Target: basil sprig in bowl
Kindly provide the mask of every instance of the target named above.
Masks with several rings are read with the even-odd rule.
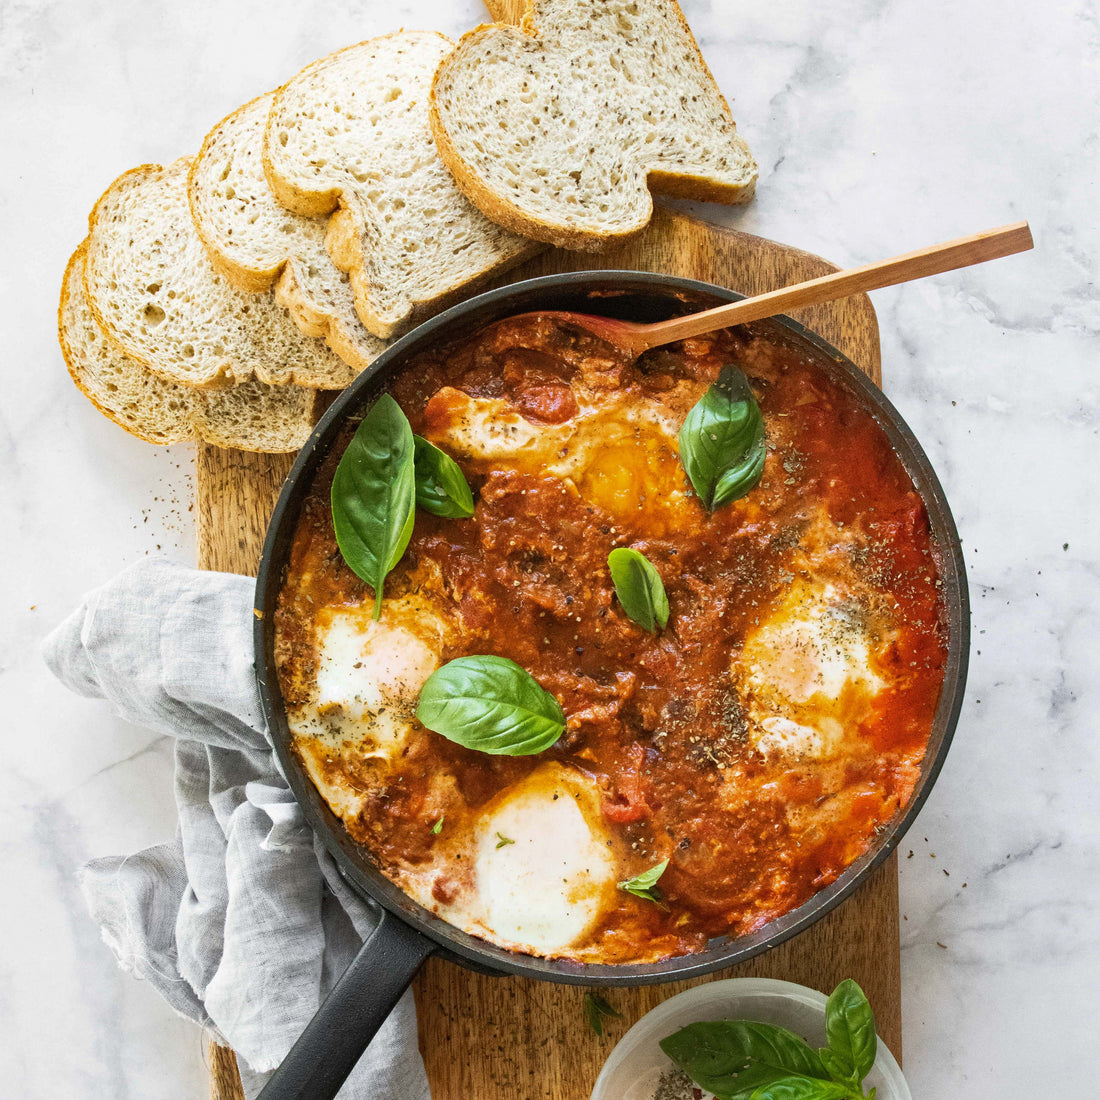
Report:
[[[706,1070],[727,1069],[727,1059],[720,1058],[722,1043],[716,1021],[750,1021],[763,1025],[761,1049],[751,1051],[767,1059],[793,1057],[804,1074],[823,1074],[818,1090],[779,1092],[781,1096],[807,1100],[845,1095],[870,1096],[873,1088],[875,1100],[912,1100],[910,1092],[895,1058],[874,1033],[873,1024],[848,1011],[866,1003],[853,982],[845,982],[834,992],[832,1012],[826,1012],[830,1000],[825,994],[794,983],[762,978],[743,978],[708,982],[666,1000],[635,1023],[615,1047],[596,1082],[590,1100],[652,1100],[664,1083],[665,1090],[685,1066],[705,1076]],[[860,1082],[848,1088],[829,1083],[820,1050],[839,1077],[847,1067],[860,1074]],[[791,1050],[765,1051],[776,1028],[792,1034]],[[720,1096],[746,1100],[752,1089],[743,1097],[726,1089],[732,1082],[716,1077],[709,1083],[718,1087]],[[854,1065],[845,1066],[845,1050]],[[756,1072],[761,1081],[768,1074]]]

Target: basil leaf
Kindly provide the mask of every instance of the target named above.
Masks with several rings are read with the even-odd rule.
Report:
[[[837,1081],[848,1081],[851,1076],[845,1065],[832,1050],[827,1047],[819,1049],[818,1053],[829,1077]]]
[[[792,1074],[779,1077],[758,1087],[751,1095],[749,1100],[862,1100],[858,1089],[854,1096],[848,1085],[818,1078]]]
[[[731,1072],[728,1077],[714,1078],[709,1085],[697,1080],[694,1082],[712,1093],[720,1100],[750,1100],[759,1088],[786,1076],[786,1071],[760,1063],[757,1063],[738,1071]]]
[[[787,1071],[759,1063],[730,1074],[728,1079],[716,1078],[713,1083],[717,1088],[705,1085],[700,1086],[714,1093],[720,1100],[750,1100],[759,1088],[785,1076]]]
[[[668,865],[668,858],[646,871],[630,879],[621,881],[617,884],[619,889],[638,897],[663,906],[663,898],[656,885]]]
[[[826,1009],[826,1032],[829,1050],[836,1060],[830,1059],[848,1083],[857,1084],[869,1073],[874,1064],[877,1050],[877,1038],[873,1012],[860,986],[853,979],[844,979],[828,998]]]
[[[726,365],[721,369],[718,379],[690,411],[679,433],[680,458],[696,492],[706,508],[711,511],[746,494],[758,484],[763,472],[766,456],[765,430],[763,416],[746,377],[736,366]]]
[[[825,1080],[829,1076],[817,1053],[797,1035],[781,1027],[752,1021],[722,1020],[698,1022],[685,1027],[660,1042],[661,1049],[699,1084],[713,1092],[720,1091],[713,1086],[720,1081],[730,1082],[733,1074],[738,1074],[752,1064],[768,1065],[784,1074],[794,1073]]]
[[[475,514],[472,491],[460,467],[451,457],[427,440],[419,436],[414,436],[414,464],[416,505],[435,515],[447,518],[467,518]]]
[[[406,549],[413,530],[415,493],[414,478],[414,441],[409,422],[395,400],[386,393],[374,403],[342,455],[332,482],[330,498],[336,538],[342,557],[351,570],[374,589],[374,620],[380,619],[384,581]]]
[[[601,996],[590,992],[585,992],[583,1001],[585,1014],[588,1024],[595,1034],[602,1037],[603,1033],[603,1018],[621,1018],[622,1014],[616,1010]]]
[[[416,717],[427,728],[467,748],[491,754],[518,756],[538,753],[554,744],[565,730],[564,714],[557,700],[542,688],[533,677],[516,663],[502,657],[478,655],[454,659],[434,672],[425,683],[420,694]]]
[[[608,564],[617,596],[628,617],[652,634],[667,626],[669,614],[668,599],[660,576],[655,568],[641,552],[629,548],[615,548],[608,555]]]

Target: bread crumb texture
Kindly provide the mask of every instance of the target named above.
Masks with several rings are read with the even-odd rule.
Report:
[[[272,295],[241,292],[213,268],[191,218],[186,194],[190,158],[182,158],[167,167],[148,165],[131,170],[113,182],[98,202],[90,218],[84,288],[93,316],[120,351],[166,380],[200,386],[223,386],[255,379],[270,385],[297,385],[338,390],[348,384],[356,373],[322,342],[303,333]]]
[[[275,297],[305,335],[322,338],[356,373],[366,367],[387,345],[363,326],[356,313],[349,276],[335,265],[324,246],[328,218],[296,215],[278,202],[265,177],[263,166],[263,139],[267,119],[274,97],[273,93],[258,97],[236,110],[210,131],[188,174],[188,196],[192,219],[215,267],[240,290],[253,293],[274,289]]]
[[[119,350],[98,325],[83,293],[87,240],[72,255],[64,276],[58,315],[59,339],[66,365],[76,385],[100,411],[131,434],[153,444],[170,444],[199,439],[216,445],[252,451],[288,452],[300,449],[312,431],[315,391],[295,386],[269,386],[254,380],[221,389],[202,389],[162,379]]]
[[[643,229],[652,215],[651,190],[680,197],[735,203],[752,199],[758,170],[675,0],[531,0],[520,29],[502,25],[482,26],[464,35],[436,72],[432,92],[431,123],[442,158],[468,196],[489,216],[520,233],[564,247],[591,249]]]
[[[339,268],[349,273],[357,312],[365,327],[379,337],[390,337],[463,290],[535,252],[533,243],[493,223],[465,198],[441,162],[429,127],[428,108],[432,76],[453,45],[445,36],[428,32],[399,32],[352,46],[312,63],[276,92],[267,123],[264,145],[265,174],[280,203],[303,216],[329,214],[326,248]]]

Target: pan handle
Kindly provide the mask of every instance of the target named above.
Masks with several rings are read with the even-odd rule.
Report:
[[[359,951],[259,1095],[259,1100],[332,1100],[366,1048],[427,957],[435,950],[436,944],[384,909],[381,921]]]

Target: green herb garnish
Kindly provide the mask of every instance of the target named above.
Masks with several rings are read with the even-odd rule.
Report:
[[[451,457],[427,440],[419,436],[414,436],[414,465],[416,505],[435,515],[448,518],[467,518],[475,514],[472,491],[460,467]]]
[[[593,1032],[598,1036],[603,1036],[603,1019],[608,1018],[621,1018],[622,1014],[611,1006],[602,996],[589,992],[585,992],[583,1002],[586,1019]]]
[[[816,1051],[803,1040],[782,1027],[750,1021],[723,1020],[694,1023],[660,1041],[661,1049],[698,1085],[722,1100],[874,1100],[875,1090],[864,1096],[861,1083],[874,1064],[877,1044],[873,1014],[861,989],[851,978],[840,983],[826,1004],[826,1031],[829,1046]]]
[[[431,833],[434,835],[439,835],[442,830],[444,822],[444,815],[441,815],[431,828]]]
[[[662,580],[656,569],[642,553],[633,549],[620,547],[611,551],[608,557],[608,564],[618,599],[628,617],[650,633],[655,633],[667,625],[669,614],[669,604]]]
[[[374,589],[373,619],[380,619],[384,580],[403,555],[413,531],[415,494],[414,471],[414,441],[409,422],[395,400],[387,394],[379,398],[367,413],[341,458],[333,479],[330,497],[336,540],[342,556],[351,570]]]
[[[669,861],[667,858],[648,870],[630,879],[621,881],[617,884],[619,889],[664,907],[662,893],[657,889],[656,884],[668,866]]]
[[[728,365],[721,369],[718,379],[690,411],[679,433],[680,458],[696,492],[709,512],[746,494],[760,482],[766,458],[766,448],[763,416],[746,377],[736,366]]]
[[[495,847],[498,851],[502,847],[516,843],[513,839],[505,836],[498,831],[496,834],[498,841]]]
[[[420,694],[416,717],[427,728],[467,748],[491,754],[516,756],[536,754],[553,745],[565,731],[565,716],[558,701],[541,687],[529,673],[514,662],[501,657],[477,655],[452,660],[434,672],[425,683]]]
[[[870,1072],[874,1064],[877,1051],[877,1037],[873,1012],[859,985],[853,979],[846,979],[839,984],[828,999],[826,1010],[826,1028],[828,1047],[821,1052],[831,1076],[851,1084],[858,1097],[861,1080]]]

